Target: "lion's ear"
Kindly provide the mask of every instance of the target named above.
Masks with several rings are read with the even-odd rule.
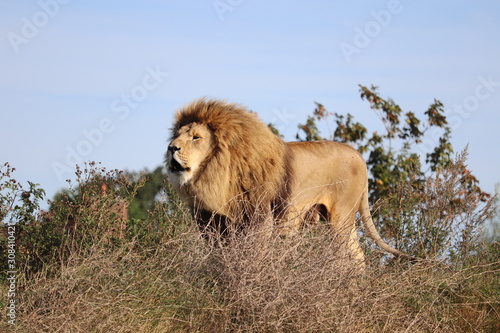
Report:
[[[219,143],[223,144],[227,147],[232,147],[236,145],[241,139],[242,132],[241,125],[235,124],[229,120],[223,123],[220,123],[213,121],[207,125],[212,132]]]
[[[216,132],[214,132],[214,135],[217,139],[218,143],[223,144],[227,147],[233,147],[237,145],[239,140],[238,141],[238,136],[233,132],[228,132],[220,130]]]

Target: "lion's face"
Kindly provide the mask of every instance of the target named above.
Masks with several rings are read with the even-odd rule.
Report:
[[[212,151],[213,140],[213,134],[208,127],[202,124],[195,123],[191,123],[180,128],[174,137],[173,141],[169,144],[166,157],[167,167],[167,173],[170,181],[177,187],[188,184],[197,173],[202,163]]]

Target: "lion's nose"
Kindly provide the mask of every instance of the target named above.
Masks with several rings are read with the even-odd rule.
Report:
[[[174,145],[170,145],[168,148],[168,150],[172,153],[173,153],[180,150],[181,148]]]

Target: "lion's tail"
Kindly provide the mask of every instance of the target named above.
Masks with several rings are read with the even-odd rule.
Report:
[[[375,242],[380,248],[394,255],[402,257],[411,258],[412,257],[394,248],[388,244],[382,239],[375,226],[370,212],[368,197],[368,192],[369,191],[365,190],[362,196],[359,209],[363,223],[368,234]]]

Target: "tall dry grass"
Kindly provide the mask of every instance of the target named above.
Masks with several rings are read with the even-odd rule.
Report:
[[[70,206],[55,206],[53,219],[59,221],[68,216],[88,226],[80,233],[66,231],[63,223],[47,224],[53,234],[64,233],[65,237],[58,239],[57,254],[39,265],[34,265],[19,278],[17,321],[15,328],[0,322],[0,330],[10,329],[16,332],[494,332],[500,331],[500,246],[496,244],[468,244],[467,253],[458,263],[451,260],[425,260],[414,262],[381,259],[382,254],[371,248],[367,257],[368,264],[364,271],[348,260],[329,228],[321,223],[306,228],[294,238],[263,237],[257,230],[230,236],[222,242],[207,242],[190,216],[172,192],[168,203],[159,203],[147,219],[129,221],[125,237],[112,240],[107,229],[110,197],[124,192],[118,186],[115,193],[87,193],[84,200],[74,200]],[[4,305],[6,292],[2,292]]]
[[[100,243],[84,254],[74,253],[55,275],[41,271],[24,283],[20,293],[17,332],[316,332],[497,332],[500,328],[499,263],[485,263],[458,270],[448,265],[425,261],[414,264],[396,262],[389,266],[370,267],[363,272],[338,255],[337,246],[328,233],[285,240],[273,238],[266,244],[260,244],[262,237],[248,234],[224,247],[212,247],[200,237],[199,232],[193,228],[165,241],[156,248],[141,248],[139,244],[132,242],[110,251]]]
[[[412,264],[397,261],[390,266],[369,267],[363,272],[338,255],[337,246],[328,232],[285,240],[273,237],[268,244],[260,244],[262,237],[248,234],[224,247],[210,247],[194,228],[170,238],[156,248],[142,248],[134,241],[112,251],[100,244],[82,254],[74,253],[55,276],[42,271],[25,283],[20,293],[19,321],[15,331],[22,332],[319,332],[496,332],[500,329],[499,282],[499,263],[485,263],[458,270],[444,264],[428,261]]]

